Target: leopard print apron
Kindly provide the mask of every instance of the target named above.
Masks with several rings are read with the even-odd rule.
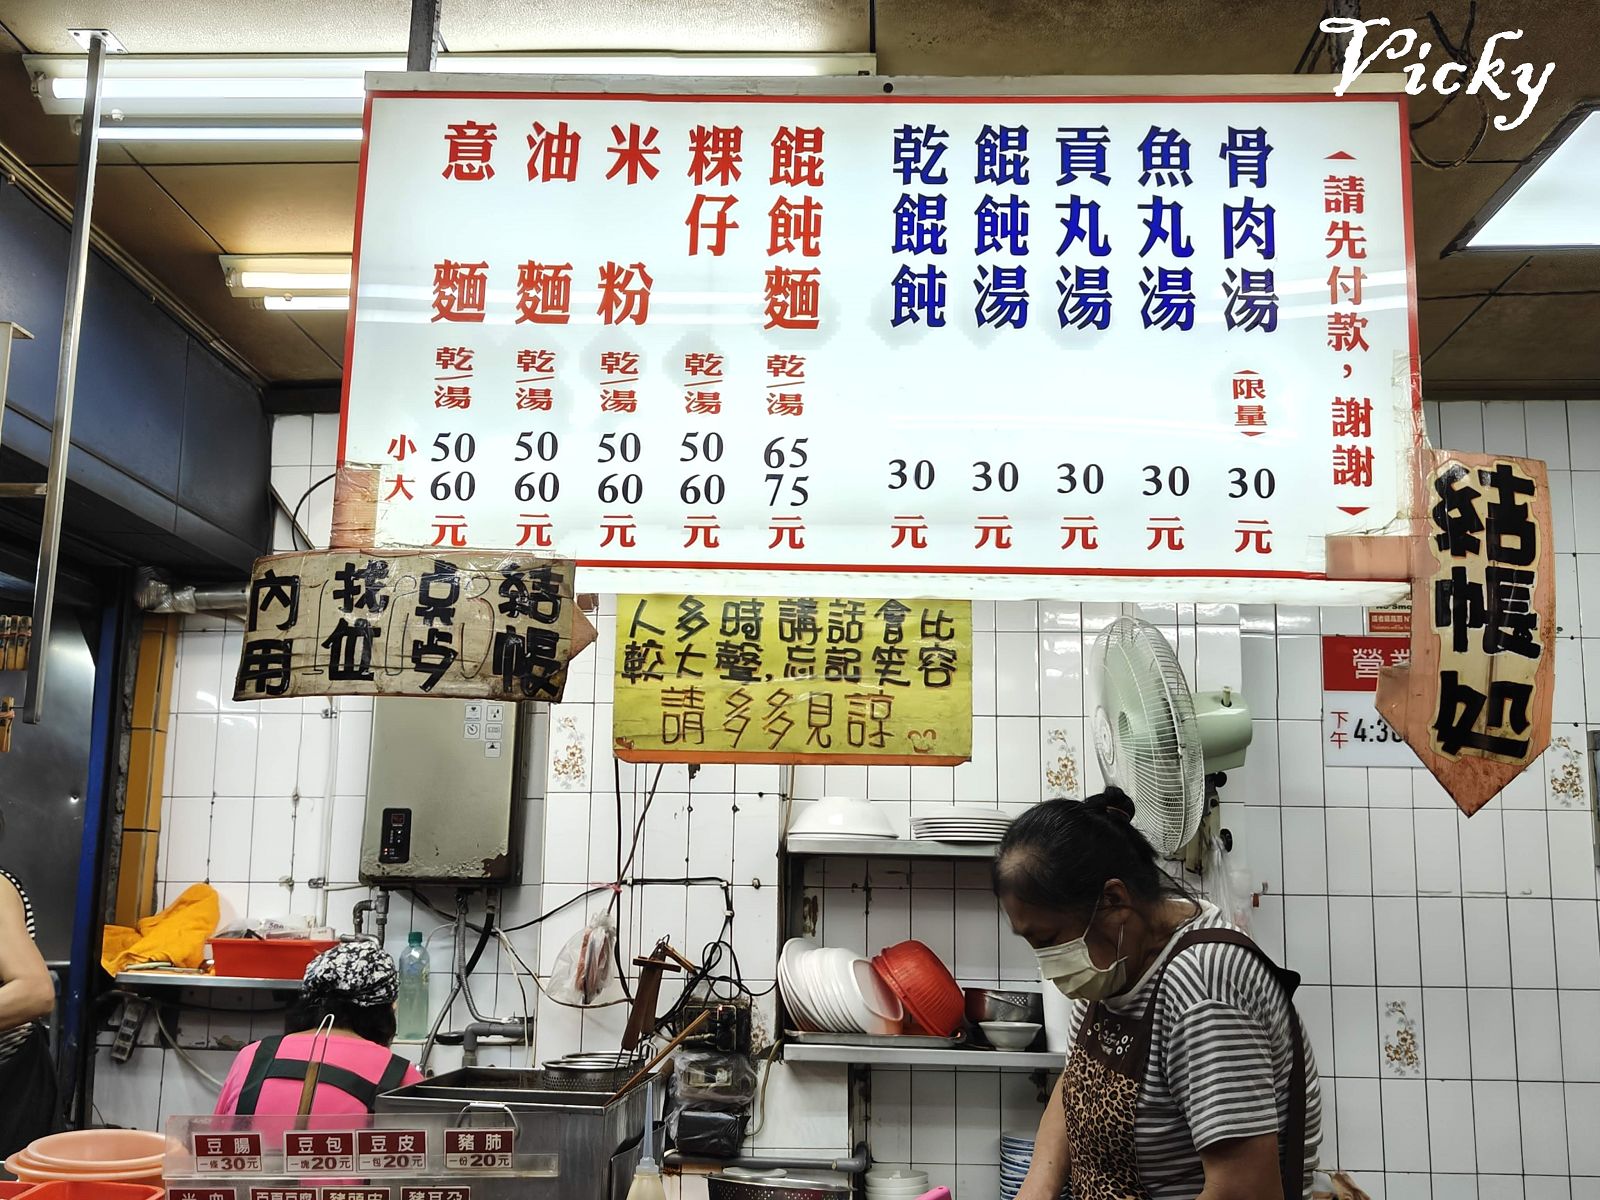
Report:
[[[1121,1017],[1099,1002],[1091,1004],[1082,1021],[1067,1063],[1061,1092],[1070,1145],[1070,1194],[1073,1200],[1151,1200],[1139,1174],[1135,1139],[1137,1101],[1147,1069],[1156,1004],[1168,963],[1189,947],[1206,942],[1238,945],[1259,957],[1281,986],[1290,1005],[1290,1026],[1294,1039],[1288,1119],[1281,1157],[1281,1181],[1285,1200],[1300,1200],[1302,1190],[1307,1096],[1304,1053],[1298,1019],[1293,1014],[1292,995],[1299,982],[1298,974],[1278,967],[1241,931],[1210,927],[1181,935],[1153,981],[1141,1017]]]

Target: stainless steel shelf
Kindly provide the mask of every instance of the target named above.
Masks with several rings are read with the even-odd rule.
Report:
[[[836,1063],[851,1065],[967,1067],[986,1069],[1034,1069],[1059,1070],[1064,1064],[1064,1055],[1050,1052],[1004,1051],[976,1048],[937,1049],[931,1048],[902,1048],[891,1046],[840,1046],[786,1042],[782,1050],[785,1062]]]
[[[925,858],[958,859],[992,859],[996,848],[994,843],[967,844],[905,839],[874,838],[844,839],[791,834],[786,837],[785,848],[789,855],[852,857]]]
[[[266,990],[286,992],[299,992],[300,980],[189,974],[168,971],[138,970],[125,970],[115,975],[115,982],[123,988],[194,988],[216,990]]]

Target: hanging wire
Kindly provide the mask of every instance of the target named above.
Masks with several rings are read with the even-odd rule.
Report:
[[[1420,147],[1415,134],[1441,117],[1466,90],[1459,85],[1427,116],[1411,123],[1409,129],[1411,150],[1421,164],[1433,170],[1450,170],[1466,164],[1483,144],[1490,126],[1490,116],[1487,103],[1481,93],[1473,95],[1479,110],[1478,126],[1466,150],[1456,158],[1448,160],[1436,159]],[[1477,58],[1472,48],[1472,40],[1477,14],[1477,0],[1471,0],[1460,46],[1454,44],[1434,11],[1430,9],[1423,14],[1442,50],[1450,60],[1463,66],[1463,77],[1470,77],[1476,68]]]

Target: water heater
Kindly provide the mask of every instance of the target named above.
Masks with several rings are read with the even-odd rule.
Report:
[[[393,698],[374,701],[366,808],[360,874],[363,882],[514,883],[520,880],[521,804],[518,705],[507,702],[424,698]]]

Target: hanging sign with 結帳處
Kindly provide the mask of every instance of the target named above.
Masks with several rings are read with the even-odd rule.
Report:
[[[501,77],[394,76],[368,94],[336,523],[352,545],[525,548],[576,559],[585,591],[690,590],[713,572],[744,595],[788,591],[795,569],[823,575],[830,595],[1101,596],[1234,593],[1245,579],[1259,600],[1324,597],[1327,536],[1384,530],[1410,499],[1418,402],[1403,98],[1385,94],[1241,94],[1225,79],[1201,95],[1019,94],[1019,83],[846,80],[719,85],[661,81],[578,91]],[[1397,585],[1339,583],[1347,600],[1393,598]]]
[[[1421,486],[1409,666],[1386,668],[1380,675],[1377,706],[1469,817],[1542,753],[1549,743],[1554,684],[1555,584],[1550,498],[1545,465],[1537,460],[1443,450],[1422,451]]]
[[[736,597],[689,595],[618,597],[612,753],[623,761],[954,765],[970,759],[972,740],[972,639],[970,602],[834,597]]]
[[[342,695],[424,696],[559,701],[570,658],[593,639],[593,629],[577,609],[572,588],[573,566],[569,561],[503,552],[391,552],[333,550],[276,555],[256,560],[249,587],[246,629],[233,695],[239,701],[289,696]]]

